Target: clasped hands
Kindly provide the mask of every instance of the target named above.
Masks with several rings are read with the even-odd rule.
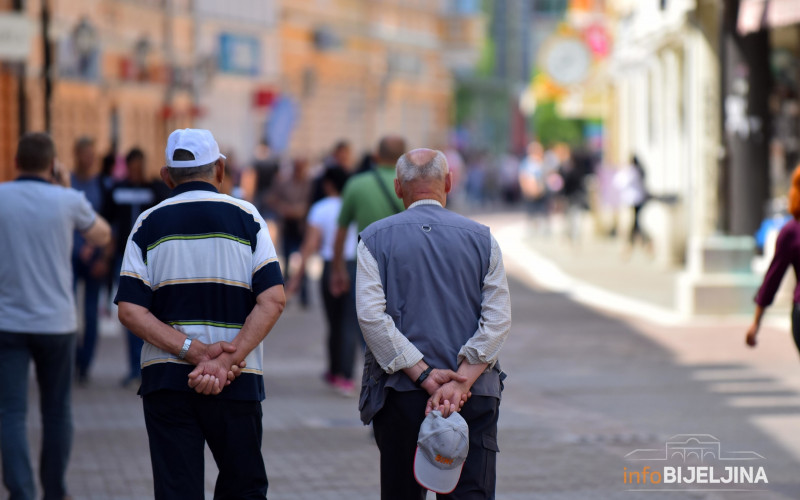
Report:
[[[237,364],[233,355],[236,351],[236,347],[230,343],[221,341],[213,344],[206,344],[194,339],[189,352],[185,359],[196,366],[188,376],[188,385],[200,394],[209,395],[217,395],[236,378],[241,375],[241,371],[246,365],[244,358]]]
[[[449,417],[452,413],[459,411],[471,396],[470,388],[467,377],[448,369],[433,369],[427,378],[422,382],[421,386],[427,391],[430,396],[426,406],[425,413],[426,417],[432,410],[439,410],[445,418]]]

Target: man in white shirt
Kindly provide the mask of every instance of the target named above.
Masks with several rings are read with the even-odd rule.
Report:
[[[109,224],[94,211],[84,195],[69,187],[69,176],[55,168],[55,147],[50,137],[42,132],[23,135],[19,143],[15,160],[20,176],[14,181],[0,184],[0,239],[3,257],[0,261],[0,404],[0,447],[2,451],[3,481],[12,499],[35,499],[36,494],[25,425],[27,405],[29,364],[32,359],[35,364],[40,393],[43,433],[40,475],[45,499],[62,499],[67,496],[65,475],[72,442],[71,395],[77,327],[71,261],[74,231],[78,231],[89,244],[103,247],[110,239]]]

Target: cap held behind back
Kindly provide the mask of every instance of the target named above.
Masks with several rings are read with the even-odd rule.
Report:
[[[188,129],[177,129],[170,134],[165,152],[166,160],[166,166],[172,168],[183,168],[198,167],[210,164],[215,162],[220,158],[227,158],[220,154],[219,147],[213,136],[209,130],[201,129]],[[194,160],[189,160],[177,161],[173,159],[175,151],[181,149],[191,152],[194,156]]]
[[[426,416],[420,428],[414,464],[414,472],[415,478],[420,485],[436,493],[447,494],[453,491],[457,486],[469,449],[469,431],[467,423],[459,413],[454,413],[445,419],[437,409]]]

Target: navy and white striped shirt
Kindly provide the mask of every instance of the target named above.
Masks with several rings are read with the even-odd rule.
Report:
[[[238,333],[255,304],[257,295],[271,287],[284,283],[275,250],[264,221],[252,204],[217,192],[211,184],[204,182],[188,182],[175,187],[173,197],[140,214],[128,239],[120,275],[119,289],[115,300],[133,303],[147,308],[161,321],[172,326],[191,338],[209,344],[221,341],[231,341]],[[161,389],[191,391],[187,384],[192,365],[146,342],[142,352],[142,396]],[[241,375],[217,397],[244,400],[263,400],[265,395],[262,371],[263,350],[261,343],[246,358],[246,367]]]

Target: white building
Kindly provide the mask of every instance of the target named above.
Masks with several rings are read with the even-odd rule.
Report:
[[[719,5],[714,0],[611,0],[609,6],[618,21],[609,71],[612,86],[610,111],[608,117],[607,162],[623,166],[635,153],[645,167],[648,189],[656,196],[678,196],[675,204],[651,202],[643,215],[643,223],[653,238],[658,262],[665,265],[684,262],[688,240],[692,238],[705,238],[714,232],[718,218],[718,158],[720,143],[720,118],[718,32]]]

